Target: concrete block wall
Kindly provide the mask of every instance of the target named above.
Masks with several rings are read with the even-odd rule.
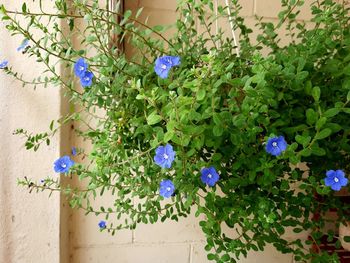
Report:
[[[60,91],[58,87],[39,88],[35,91],[29,86],[23,88],[20,82],[16,81],[0,69],[0,134],[1,138],[0,149],[0,263],[24,263],[45,262],[60,263],[59,249],[60,203],[59,195],[53,195],[48,199],[48,193],[29,193],[29,188],[17,185],[17,178],[29,177],[38,182],[48,176],[57,177],[53,170],[53,163],[60,154],[60,139],[57,135],[52,139],[50,147],[40,147],[36,154],[32,151],[26,151],[23,145],[25,141],[23,137],[13,135],[14,129],[23,128],[34,133],[48,131],[48,126],[51,121],[60,117]],[[0,22],[0,60],[7,59],[13,70],[22,74],[24,79],[29,80],[38,75],[46,68],[36,62],[36,59],[15,50],[24,39],[20,36],[11,36],[5,28],[6,23]],[[0,2],[11,10],[20,10],[23,1],[4,0]],[[49,13],[52,9],[50,3],[46,2],[42,5]],[[27,1],[27,5],[30,10],[35,11],[33,1]],[[22,19],[17,17],[21,24],[25,25]]]
[[[198,224],[200,220],[192,215],[187,218],[183,218],[176,222],[168,222],[151,225],[140,225],[133,231],[120,231],[113,237],[104,232],[101,234],[97,226],[99,219],[93,216],[86,217],[80,212],[74,211],[71,229],[71,263],[132,263],[136,262],[151,263],[204,263],[208,262],[204,249],[205,239]],[[135,11],[140,7],[144,8],[141,19],[147,19],[149,25],[163,25],[172,24],[176,18],[176,0],[126,0],[126,8]],[[265,21],[276,22],[279,11],[281,7],[280,0],[241,0],[242,13],[250,27],[255,27],[255,16],[262,16]],[[284,255],[275,250],[272,246],[267,246],[264,252],[251,252],[246,259],[240,259],[239,263],[292,263],[294,258],[290,255]],[[301,18],[308,21],[311,16],[309,5],[313,0],[306,0],[306,4],[301,10]],[[231,36],[228,21],[220,21],[219,26],[226,30],[227,36]],[[114,200],[107,197],[102,202],[106,204]],[[224,4],[225,0],[218,0],[218,4]],[[127,46],[127,52],[132,51]],[[281,30],[281,34],[287,33]],[[198,27],[199,31],[203,29]]]

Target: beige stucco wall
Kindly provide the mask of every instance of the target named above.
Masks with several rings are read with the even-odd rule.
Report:
[[[60,200],[59,195],[53,195],[48,199],[48,193],[29,193],[28,189],[17,186],[17,178],[30,177],[37,181],[48,176],[57,176],[53,171],[53,163],[60,154],[60,145],[59,136],[55,137],[49,147],[42,147],[35,153],[26,151],[23,145],[24,139],[11,133],[17,128],[24,128],[34,132],[40,132],[47,131],[49,123],[60,116],[60,92],[58,88],[50,87],[46,89],[39,88],[35,91],[30,88],[22,88],[20,83],[15,81],[0,70],[0,182],[0,263],[35,263],[42,262],[59,263],[59,252]],[[15,70],[24,74],[24,78],[29,79],[41,72],[40,66],[36,63],[34,58],[29,58],[16,50],[23,39],[19,36],[11,37],[4,27],[5,25],[0,23],[0,59],[8,59],[10,64]],[[11,9],[20,8],[23,1],[4,0],[0,2]],[[45,0],[44,7],[50,2]],[[29,7],[33,4],[27,1]],[[47,10],[51,10],[48,4]]]
[[[97,226],[100,219],[94,215],[84,216],[84,212],[68,209],[59,205],[64,202],[57,193],[48,198],[48,193],[29,194],[27,189],[16,186],[16,178],[27,175],[38,180],[48,175],[57,176],[53,173],[52,164],[63,153],[67,153],[69,144],[79,147],[88,147],[83,142],[69,135],[66,131],[53,140],[50,147],[43,147],[35,154],[24,149],[22,139],[11,135],[13,130],[20,127],[36,132],[46,131],[51,119],[57,119],[65,110],[65,104],[58,88],[38,89],[34,91],[29,88],[22,88],[20,84],[0,71],[0,101],[1,105],[0,118],[0,133],[1,137],[0,158],[0,262],[9,263],[111,263],[132,263],[136,262],[151,263],[208,263],[204,249],[205,239],[198,225],[198,219],[193,216],[181,219],[178,223],[172,222],[160,223],[153,225],[139,225],[135,231],[120,231],[114,237],[105,232],[101,233]],[[172,23],[175,19],[176,0],[126,0],[127,8],[134,9],[144,5],[144,16],[148,16],[150,25]],[[11,65],[27,76],[36,75],[39,70],[38,66],[33,67],[33,61],[15,50],[21,40],[16,37],[11,38],[1,25],[0,46],[0,60],[3,56],[9,59]],[[249,25],[254,26],[254,15],[264,16],[267,21],[276,21],[280,0],[241,0],[244,15]],[[238,261],[245,263],[293,263],[292,255],[282,255],[269,246],[265,252],[250,253],[248,258]],[[19,1],[6,0],[1,2],[8,6],[15,8]],[[113,202],[113,198],[107,196],[98,202],[105,204]],[[305,8],[302,13],[304,19],[309,20],[310,12]],[[51,1],[42,1],[49,7]],[[221,25],[227,27],[228,24],[223,21]]]

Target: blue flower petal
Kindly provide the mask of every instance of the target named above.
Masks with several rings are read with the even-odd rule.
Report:
[[[75,156],[77,155],[77,152],[76,147],[72,147],[71,152],[72,155]]]
[[[342,186],[346,186],[348,183],[348,179],[344,177],[341,177],[340,179],[340,183]]]
[[[341,189],[341,185],[338,183],[334,183],[336,184],[331,185],[331,189],[335,191],[339,191]]]
[[[333,176],[334,178],[335,171],[333,170],[329,170],[326,172],[326,176],[329,177]]]
[[[212,166],[208,168],[203,168],[201,171],[201,181],[205,184],[211,187],[213,187],[219,179],[220,178],[219,175],[213,166]]]
[[[102,229],[106,228],[106,222],[102,220],[101,220],[98,225],[100,229]]]
[[[277,137],[269,138],[266,144],[265,148],[266,152],[272,155],[277,156],[281,155],[286,149],[288,145],[285,140],[283,136],[281,136]]]
[[[176,66],[180,65],[180,57],[176,56],[175,57],[171,57],[172,66]]]
[[[86,71],[87,71],[88,65],[85,61],[84,58],[79,58],[76,62],[74,66],[74,71],[75,75],[79,77],[83,77]]]
[[[164,79],[168,77],[169,72],[172,67],[180,65],[180,59],[179,57],[169,56],[164,56],[156,59],[154,69],[155,72],[159,77]]]
[[[73,160],[71,160],[69,156],[64,156],[58,159],[54,162],[54,171],[57,173],[67,173],[70,169],[75,163]]]
[[[163,168],[171,168],[172,162],[174,161],[176,153],[175,152],[170,144],[166,144],[165,146],[159,146],[156,150],[156,155],[154,156],[154,160],[157,165]]]
[[[278,146],[281,151],[285,151],[287,147],[287,144],[283,136],[279,136],[278,139],[277,144],[278,142]]]
[[[334,182],[334,178],[332,177],[327,177],[323,180],[325,180],[325,185],[327,186],[331,186]]]
[[[336,170],[335,172],[335,176],[340,177],[342,177],[342,179],[345,175],[345,173],[341,170]]]
[[[28,47],[29,45],[29,40],[28,39],[24,39],[21,44],[16,50],[19,51],[21,51],[27,48],[25,47]]]
[[[160,155],[155,155],[154,158],[155,163],[160,166],[163,167],[164,165],[163,166],[164,162],[164,158]]]
[[[164,146],[161,146],[157,147],[156,151],[156,155],[163,155],[165,151],[165,147]]]
[[[332,190],[337,191],[339,191],[342,187],[347,185],[348,181],[348,180],[345,176],[345,175],[344,171],[340,170],[335,170],[337,171],[332,170],[328,170],[327,172],[326,170],[326,178],[324,178],[325,184],[326,186],[330,186]]]
[[[173,194],[175,190],[175,187],[172,181],[167,179],[160,182],[160,184],[159,193],[162,197],[167,198],[171,197]]]
[[[8,60],[4,60],[0,62],[0,69],[2,69],[6,68],[8,64]]]
[[[94,74],[92,72],[86,71],[80,78],[81,85],[85,88],[86,87],[88,87],[92,85],[92,80],[94,76]]]

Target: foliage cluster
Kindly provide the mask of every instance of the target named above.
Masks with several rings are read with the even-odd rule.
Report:
[[[342,201],[324,182],[326,171],[339,169],[349,174],[350,141],[350,43],[349,10],[345,5],[331,0],[315,0],[311,7],[313,17],[308,26],[298,17],[302,0],[281,0],[283,7],[276,24],[257,18],[258,36],[253,40],[253,30],[248,27],[239,12],[241,8],[236,0],[230,0],[230,16],[226,6],[215,7],[213,1],[180,0],[178,7],[178,19],[171,29],[172,35],[168,39],[164,35],[168,28],[162,25],[151,27],[139,19],[141,11],[133,14],[129,11],[121,13],[101,7],[97,0],[91,1],[75,0],[70,4],[63,0],[52,1],[56,12],[42,10],[40,0],[37,12],[31,11],[28,2],[22,5],[22,10],[14,11],[1,6],[1,19],[12,34],[19,34],[28,39],[30,46],[24,52],[46,66],[45,74],[28,81],[10,65],[4,71],[27,85],[57,86],[64,89],[71,103],[82,109],[51,123],[49,131],[34,135],[21,128],[16,133],[26,136],[26,148],[37,150],[42,142],[50,143],[50,137],[62,126],[74,121],[86,124],[85,129],[75,129],[76,134],[91,142],[93,149],[90,153],[78,148],[78,154],[89,159],[93,165],[84,165],[78,161],[67,173],[87,182],[87,190],[61,184],[55,177],[47,177],[42,185],[27,178],[19,182],[38,190],[52,191],[58,189],[66,194],[73,206],[104,217],[108,222],[104,229],[114,234],[117,229],[135,229],[137,224],[179,219],[193,212],[204,219],[199,223],[207,240],[208,259],[218,262],[234,262],[251,250],[262,250],[269,243],[284,253],[294,253],[297,261],[338,262],[337,256],[309,249],[310,244],[319,244],[326,221],[324,214],[332,208],[337,208],[336,225],[348,219],[349,204]],[[162,169],[154,163],[155,148],[167,144],[171,144],[177,155],[170,169]],[[83,57],[94,76],[92,85],[81,89],[73,72],[74,62]],[[171,69],[167,78],[160,78],[154,71],[154,60],[165,55],[178,56],[181,60],[180,65]],[[217,33],[213,31],[218,18],[233,22],[235,32],[239,32],[239,50],[220,28]],[[269,138],[283,136],[288,145],[281,155],[274,156],[266,152],[265,145]],[[205,186],[200,178],[201,169],[214,166],[221,179],[212,187]],[[172,181],[175,187],[174,195],[165,203],[159,193],[160,182],[166,179]],[[108,207],[95,208],[93,199],[108,192],[115,196],[115,201]],[[285,233],[290,230],[295,232],[310,231],[310,240],[287,239]],[[134,56],[126,56],[122,51],[122,41],[133,47]],[[277,31],[283,27],[290,32],[288,36],[279,36]],[[292,39],[288,45],[282,46],[279,41],[285,37]],[[327,234],[329,241],[337,236],[331,229]],[[62,71],[72,71],[72,77],[62,77]],[[87,123],[86,116],[94,118],[94,126]],[[307,173],[299,167],[301,162],[307,165]],[[80,40],[80,47],[73,46],[73,40]],[[102,117],[94,113],[102,109],[104,113]],[[317,221],[311,219],[315,214],[320,215]],[[203,28],[202,33],[197,31],[198,24]],[[134,204],[134,197],[142,201]],[[43,36],[36,37],[39,30]]]

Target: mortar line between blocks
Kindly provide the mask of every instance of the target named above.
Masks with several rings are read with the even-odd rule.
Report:
[[[132,234],[131,239],[131,243],[134,244],[135,242],[135,229],[132,229],[132,233],[130,234]],[[133,204],[133,208],[135,205],[135,197],[133,197],[133,202],[132,200]]]
[[[258,0],[253,0],[253,15],[254,17],[257,13],[257,5],[256,1]]]
[[[190,243],[189,259],[189,263],[193,263],[193,255],[194,247],[192,243]]]

